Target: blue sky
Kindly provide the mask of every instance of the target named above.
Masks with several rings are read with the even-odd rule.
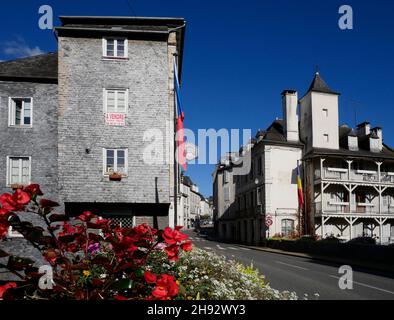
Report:
[[[15,0],[3,5],[0,14],[0,60],[8,60],[18,56],[50,51],[56,51],[56,41],[51,31],[38,29],[38,8],[45,3],[51,5],[55,15],[124,15],[184,17],[187,21],[187,28],[182,87],[186,126],[193,130],[209,128],[252,128],[253,135],[259,128],[265,128],[277,117],[281,117],[281,93],[283,89],[297,89],[300,95],[304,94],[313,77],[316,64],[329,86],[342,93],[340,100],[340,122],[355,126],[355,108],[357,123],[366,120],[383,127],[384,142],[394,147],[394,131],[393,127],[394,111],[394,4],[393,0],[354,1],[262,0],[225,1],[135,0],[77,0],[57,1]],[[209,196],[212,192],[212,178],[213,165],[189,165],[188,173],[199,186],[203,194]],[[354,30],[341,31],[338,27],[338,8],[344,4],[352,5],[354,13]]]

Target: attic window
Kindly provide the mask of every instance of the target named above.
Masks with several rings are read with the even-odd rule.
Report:
[[[323,115],[324,117],[328,117],[328,109],[327,108],[323,108],[322,112],[323,110]]]
[[[327,142],[328,144],[329,140],[329,135],[328,134],[324,134],[323,136],[324,142]]]
[[[110,59],[117,58],[127,58],[128,47],[128,43],[127,39],[111,38],[104,38],[103,41],[103,57],[106,58]]]

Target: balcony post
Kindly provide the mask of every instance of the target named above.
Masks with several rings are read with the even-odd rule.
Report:
[[[351,175],[350,177],[351,173],[351,165],[353,161],[354,160],[347,160],[348,166],[348,181],[352,180],[351,179]]]
[[[321,175],[321,179],[324,179],[325,178],[325,174],[323,170],[323,164],[325,160],[324,158],[320,158],[320,167]]]
[[[381,180],[381,168],[382,162],[374,162],[377,164],[378,168],[378,181],[380,184]]]

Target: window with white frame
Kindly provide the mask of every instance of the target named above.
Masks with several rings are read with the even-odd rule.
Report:
[[[324,142],[327,142],[328,144],[329,140],[329,135],[328,134],[324,134],[323,136]]]
[[[7,157],[7,185],[18,184],[26,185],[30,183],[31,177],[31,157]]]
[[[128,90],[126,89],[104,89],[104,101],[105,113],[127,113],[128,99]]]
[[[106,175],[112,173],[118,173],[123,175],[127,175],[127,149],[104,149],[104,174]]]
[[[9,98],[9,126],[32,126],[32,98]]]
[[[121,38],[104,38],[103,41],[103,57],[108,58],[127,58],[128,44],[127,39]]]
[[[323,108],[323,115],[324,117],[328,117],[328,109],[327,108]]]

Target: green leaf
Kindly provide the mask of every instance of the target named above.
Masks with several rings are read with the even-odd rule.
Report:
[[[142,277],[144,275],[144,271],[141,269],[137,269],[135,273],[137,277]]]
[[[115,289],[120,290],[125,290],[130,289],[134,287],[134,282],[130,279],[122,279],[115,282],[112,287]]]

